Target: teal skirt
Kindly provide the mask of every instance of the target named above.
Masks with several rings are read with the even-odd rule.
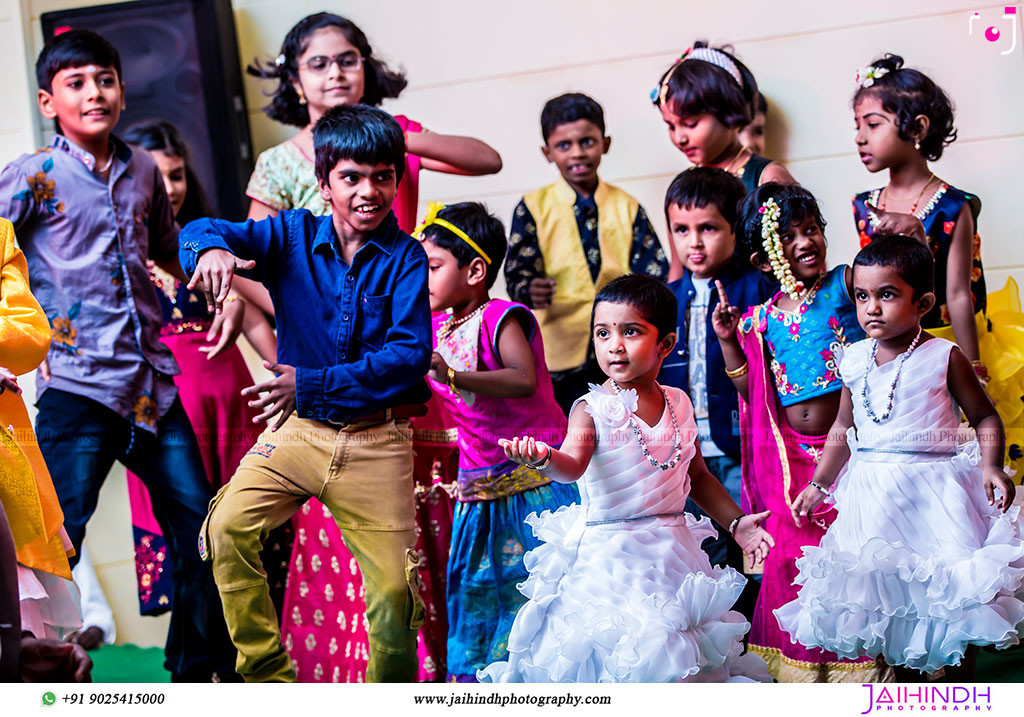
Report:
[[[556,510],[561,506],[579,502],[579,495],[575,484],[552,483],[510,496],[490,501],[458,502],[454,512],[451,548],[447,571],[447,600],[449,627],[447,646],[448,681],[475,682],[476,671],[495,661],[506,660],[508,635],[517,612],[527,600],[516,587],[529,576],[523,564],[523,555],[540,544],[523,520],[531,513]]]

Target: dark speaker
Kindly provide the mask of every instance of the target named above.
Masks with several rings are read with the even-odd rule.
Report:
[[[126,110],[122,113],[115,133],[138,121],[160,119],[172,123],[180,132],[190,148],[192,167],[219,216],[235,220],[244,220],[249,205],[244,191],[254,165],[233,17],[230,0],[140,0],[46,13],[40,16],[45,40],[69,28],[89,29],[106,37],[120,52],[126,90]]]

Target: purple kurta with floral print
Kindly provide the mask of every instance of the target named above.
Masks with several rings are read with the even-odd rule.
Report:
[[[98,401],[142,429],[155,432],[158,419],[169,409],[177,394],[170,377],[179,371],[170,351],[158,340],[163,316],[146,265],[147,258],[159,263],[177,262],[177,227],[159,170],[146,152],[132,149],[112,136],[114,154],[106,181],[96,170],[94,157],[58,134],[50,146],[12,161],[0,174],[0,215],[12,220],[29,266],[31,290],[49,319],[53,337],[48,357],[52,378],[48,382],[38,378],[39,394],[52,387]]]

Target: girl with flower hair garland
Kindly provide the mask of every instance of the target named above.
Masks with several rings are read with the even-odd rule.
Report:
[[[940,337],[955,341],[973,365],[993,400],[1007,430],[1007,456],[1012,467],[1024,468],[1024,322],[1016,283],[1010,278],[1002,290],[987,296],[977,224],[981,206],[980,198],[948,184],[929,169],[928,163],[940,159],[946,146],[956,139],[953,107],[948,95],[927,76],[916,69],[904,67],[901,56],[888,54],[856,72],[857,88],[853,99],[857,146],[861,161],[870,172],[890,171],[887,186],[856,195],[853,199],[854,216],[862,248],[879,234],[906,233],[928,242],[935,258],[935,304],[921,323]]]
[[[531,574],[520,588],[530,600],[519,610],[508,638],[509,660],[493,663],[479,673],[481,680],[500,682],[588,682],[771,681],[763,661],[755,655],[743,653],[742,637],[750,625],[732,609],[745,581],[733,568],[712,566],[699,544],[715,532],[706,517],[698,520],[683,511],[688,494],[733,537],[751,558],[760,562],[775,542],[760,525],[769,514],[745,515],[706,466],[701,456],[692,405],[684,392],[655,382],[663,361],[675,346],[676,298],[663,283],[647,275],[626,275],[607,284],[595,298],[591,322],[597,360],[609,379],[576,401],[570,414],[567,439],[557,450],[531,436],[500,441],[507,458],[562,484],[579,481],[581,503],[526,517],[542,544],[523,559]]]
[[[802,546],[816,546],[834,515],[822,510],[802,527],[796,527],[790,517],[790,506],[811,477],[825,444],[826,435],[837,414],[842,383],[836,368],[840,348],[863,337],[851,297],[850,268],[842,264],[826,272],[825,222],[812,194],[799,186],[769,183],[755,189],[742,203],[736,228],[738,249],[756,267],[775,276],[783,288],[768,301],[752,308],[741,318],[719,283],[719,302],[711,318],[725,357],[727,373],[737,387],[740,401],[743,508],[752,512],[771,511],[765,527],[777,539],[777,545],[766,561],[748,643],[750,650],[763,656],[776,680],[788,682],[844,681],[876,681],[885,674],[874,662],[841,662],[836,655],[792,644],[776,623],[771,611],[795,598],[796,559]]]

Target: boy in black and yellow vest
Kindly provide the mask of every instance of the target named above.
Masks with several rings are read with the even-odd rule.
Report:
[[[603,111],[598,103],[584,94],[569,93],[547,101],[541,115],[544,157],[556,165],[561,176],[557,182],[525,195],[514,211],[504,272],[509,296],[533,309],[539,321],[557,402],[568,413],[574,400],[586,392],[588,382],[601,384],[605,378],[597,365],[589,335],[590,311],[597,292],[614,277],[635,272],[666,279],[669,263],[644,209],[635,198],[618,188],[600,181],[597,172],[602,156],[607,153],[612,139],[606,136]]]

